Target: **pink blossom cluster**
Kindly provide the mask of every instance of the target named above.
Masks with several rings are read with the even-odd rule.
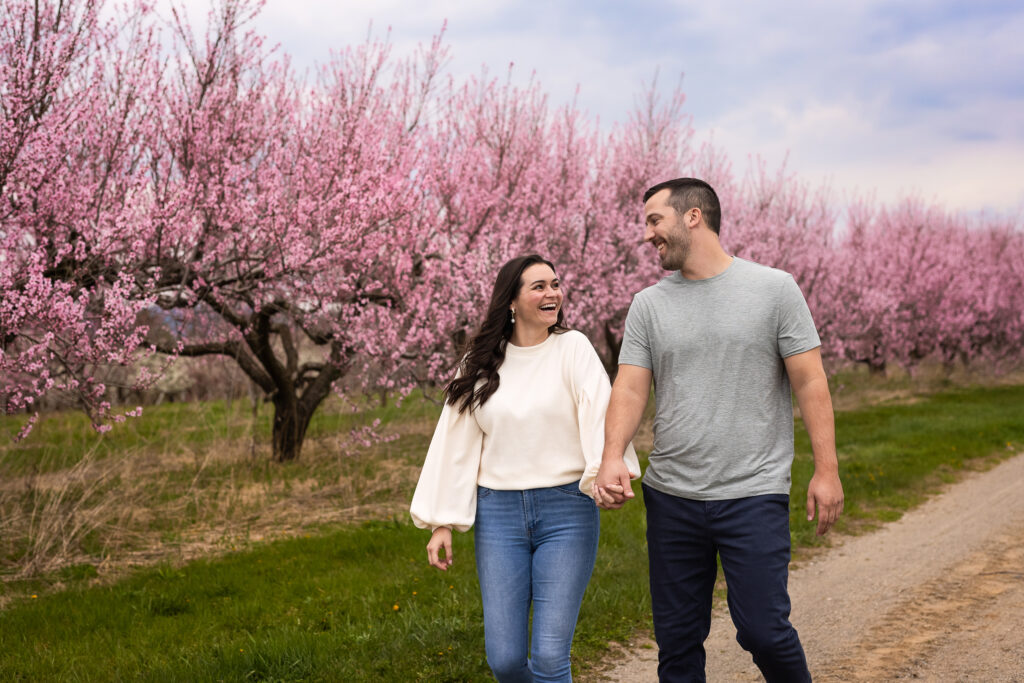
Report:
[[[147,330],[136,322],[136,312],[151,303],[152,296],[139,292],[136,275],[124,267],[132,260],[122,236],[133,230],[129,199],[142,188],[139,164],[142,154],[130,132],[143,115],[131,101],[137,97],[133,73],[143,68],[148,33],[137,29],[122,50],[107,49],[120,42],[116,24],[99,22],[97,2],[41,3],[5,3],[0,13],[0,236],[0,376],[4,382],[0,400],[5,413],[28,408],[43,392],[62,391],[74,395],[98,425],[108,417],[109,405],[102,400],[105,388],[95,371],[98,367],[132,362]]]
[[[911,198],[894,207],[879,207],[861,203],[851,211],[849,229],[837,246],[829,294],[815,302],[829,331],[829,350],[833,355],[881,369],[890,363],[912,370],[924,359],[937,359],[948,365],[983,360],[997,367],[1018,364],[1024,355],[1024,232],[1006,220],[965,217]]]

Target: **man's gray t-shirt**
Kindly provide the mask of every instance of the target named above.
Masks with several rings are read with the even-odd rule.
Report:
[[[793,421],[791,389],[783,358],[819,347],[820,341],[804,297],[790,274],[735,257],[726,271],[705,280],[687,280],[677,272],[635,295],[628,314],[618,362],[647,368],[653,371],[656,400],[654,446],[643,482],[664,493],[695,500],[719,500],[789,492],[793,449]]]

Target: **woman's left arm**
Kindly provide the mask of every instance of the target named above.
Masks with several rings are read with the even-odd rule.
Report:
[[[583,334],[573,356],[573,380],[581,444],[586,463],[580,486],[581,491],[592,497],[593,484],[601,464],[604,441],[604,423],[611,392],[611,386],[608,375],[595,350]],[[625,451],[624,460],[631,477],[635,479],[640,476],[640,467],[634,447],[630,442]]]

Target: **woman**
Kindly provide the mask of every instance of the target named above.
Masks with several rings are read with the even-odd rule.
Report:
[[[446,399],[410,508],[415,525],[434,530],[427,547],[429,563],[442,571],[452,564],[452,528],[463,532],[475,524],[476,557],[484,614],[486,654],[490,666],[498,681],[571,681],[570,648],[581,601],[596,558],[600,515],[592,499],[591,486],[600,464],[605,413],[610,393],[608,377],[585,335],[562,326],[563,295],[552,264],[536,254],[513,259],[500,268],[485,318],[454,378],[446,387]],[[632,477],[640,476],[636,454],[630,446],[626,458]],[[528,645],[530,602],[533,606],[532,642]]]

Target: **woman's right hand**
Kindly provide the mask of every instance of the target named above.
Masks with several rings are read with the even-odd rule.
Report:
[[[430,540],[427,545],[428,557],[429,564],[442,571],[446,571],[453,561],[452,544],[452,532],[450,528],[446,527],[438,527],[433,533]],[[442,549],[444,554],[441,554]]]

